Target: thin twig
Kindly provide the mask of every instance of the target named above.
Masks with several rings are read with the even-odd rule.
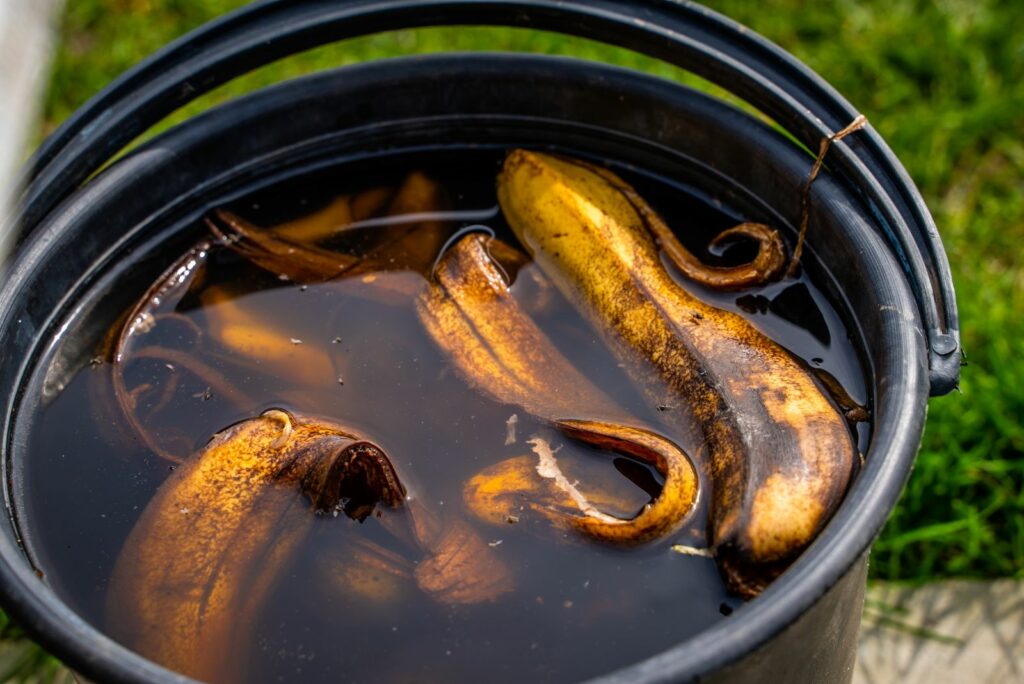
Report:
[[[840,140],[852,133],[863,128],[868,123],[865,115],[859,114],[851,123],[839,131],[821,140],[817,157],[802,190],[801,203],[801,217],[798,238],[789,267],[786,272],[786,277],[792,277],[799,266],[809,222],[809,201],[811,185],[818,176],[826,156],[833,142]]]

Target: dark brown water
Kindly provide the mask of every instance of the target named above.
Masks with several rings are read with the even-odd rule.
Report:
[[[245,652],[233,654],[238,682],[310,681],[573,680],[604,673],[655,654],[722,620],[736,619],[737,600],[727,595],[712,560],[669,552],[672,543],[702,546],[703,507],[675,537],[637,548],[613,548],[570,537],[541,524],[485,525],[465,513],[462,492],[465,481],[490,464],[531,451],[524,440],[537,434],[559,447],[563,467],[582,482],[601,481],[616,489],[624,512],[640,508],[660,486],[658,474],[634,461],[577,446],[515,407],[500,404],[470,388],[431,343],[416,315],[412,300],[380,295],[401,290],[420,277],[400,269],[325,283],[296,283],[256,267],[225,248],[214,248],[206,272],[146,337],[146,347],[171,351],[126,365],[126,385],[138,391],[147,422],[166,450],[186,456],[201,448],[214,432],[273,407],[336,418],[386,442],[389,455],[409,478],[411,493],[443,520],[467,520],[514,577],[515,591],[472,605],[446,605],[429,597],[408,579],[385,597],[361,594],[337,579],[336,564],[358,538],[395,552],[413,566],[421,560],[372,517],[361,523],[343,517],[322,516],[294,553],[252,626]],[[174,474],[174,465],[156,455],[125,424],[114,401],[110,366],[97,333],[90,355],[58,345],[50,354],[50,365],[80,359],[48,401],[39,403],[22,451],[16,492],[18,521],[33,560],[56,591],[87,620],[106,630],[122,608],[108,583],[122,544],[162,482]],[[495,203],[494,182],[500,156],[482,152],[453,156],[425,156],[320,172],[234,202],[230,208],[259,226],[270,226],[321,210],[338,194],[398,185],[410,170],[422,170],[447,190],[446,232],[481,224],[514,245]],[[807,362],[831,372],[857,400],[866,400],[861,371],[840,318],[816,286],[804,277],[739,295],[697,292],[723,307],[740,312]],[[559,296],[547,291],[543,305],[528,265],[517,274],[513,292],[574,365],[641,421],[678,440],[662,410],[645,402],[591,328]],[[698,255],[710,237],[744,217],[685,187],[625,173]],[[255,320],[291,346],[278,360],[254,359],[224,343],[217,328],[226,315]],[[356,254],[386,229],[372,222],[333,246]],[[143,294],[151,280],[113,283],[118,290]],[[121,307],[98,308],[105,327],[116,326]],[[510,415],[517,414],[517,443],[505,445]],[[227,392],[202,368],[213,369],[235,391]],[[118,299],[109,292],[92,292],[89,297]],[[745,258],[739,248],[723,259]]]

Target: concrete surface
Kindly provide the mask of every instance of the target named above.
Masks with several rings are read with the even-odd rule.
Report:
[[[948,581],[913,589],[891,584],[872,585],[869,589],[864,612],[854,684],[1014,684],[1024,682],[1024,581],[998,580],[990,582]],[[0,642],[0,673],[27,653],[32,644],[23,641]],[[61,669],[51,684],[71,684],[74,680],[69,670]],[[771,681],[770,673],[766,673],[765,681]]]
[[[886,684],[893,682],[916,684],[1007,684],[1024,681],[1024,582],[1006,579],[994,581],[945,581],[913,589],[890,584],[869,587],[861,630],[858,659],[854,680],[855,684]]]

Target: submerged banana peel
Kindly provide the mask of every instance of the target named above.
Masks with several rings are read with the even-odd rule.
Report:
[[[275,237],[302,244],[313,244],[330,238],[345,230],[352,224],[371,218],[384,208],[394,192],[393,188],[381,187],[370,189],[354,195],[343,195],[334,199],[321,209],[307,216],[275,226],[271,231]]]
[[[658,496],[631,517],[621,518],[606,512],[624,507],[621,496],[600,483],[570,481],[559,464],[549,443],[538,435],[528,440],[535,455],[514,457],[490,466],[472,477],[464,486],[463,498],[469,511],[479,519],[493,525],[507,524],[509,520],[519,520],[526,514],[543,520],[558,529],[577,531],[591,538],[620,545],[638,544],[658,538],[672,531],[692,508],[698,496],[696,479],[682,450],[655,433],[617,425],[591,423],[583,421],[561,421],[556,424],[567,434],[594,445],[629,454],[650,464],[665,475],[666,485]]]
[[[566,435],[593,445],[631,455],[654,466],[665,479],[661,494],[632,519],[620,519],[591,508],[576,507],[565,522],[591,538],[614,543],[639,543],[653,539],[677,527],[693,508],[697,498],[697,476],[688,456],[672,442],[649,431],[629,426],[623,412],[579,372],[561,353],[512,297],[505,275],[488,250],[493,249],[494,239],[477,234],[463,237],[441,259],[434,271],[434,282],[416,303],[420,318],[436,345],[446,353],[461,376],[483,393],[505,403],[518,405],[528,412],[549,421]],[[589,416],[590,420],[571,420],[574,415]],[[489,505],[481,499],[477,508],[484,509]],[[499,511],[503,504],[492,498]]]
[[[209,325],[209,333],[235,358],[252,364],[279,377],[294,379],[300,386],[313,387],[335,384],[339,372],[331,358],[322,347],[314,344],[304,344],[275,327],[246,305],[244,297],[226,286],[220,285],[205,288],[200,295],[204,315]]]
[[[222,681],[250,644],[257,615],[317,519],[315,513],[343,511],[348,517],[362,521],[376,511],[387,529],[405,530],[422,558],[414,573],[420,588],[444,603],[463,603],[487,600],[512,588],[508,570],[464,524],[446,530],[428,511],[384,513],[409,506],[404,485],[385,452],[347,427],[274,409],[217,433],[200,453],[180,468],[159,489],[123,545],[110,582],[107,616],[110,632],[122,642],[164,666],[205,681]],[[388,564],[396,569],[387,576],[396,580],[410,575],[409,564]],[[393,587],[376,588],[369,584],[363,592],[390,591]],[[372,573],[354,572],[368,582]]]
[[[300,495],[303,490],[316,506],[334,505],[354,467],[368,483],[381,504],[399,506],[405,494],[401,484],[380,449],[342,428],[298,419],[283,411],[273,410],[219,432],[196,458],[177,470],[157,493],[125,542],[112,576],[108,612],[112,633],[146,656],[166,666],[205,681],[221,680],[228,654],[249,637],[247,629],[292,553],[315,521],[308,502]]]
[[[427,537],[431,553],[417,565],[414,574],[418,586],[435,600],[447,604],[473,604],[492,600],[514,589],[513,579],[507,567],[480,536],[466,521],[456,518],[449,518],[439,530]]]
[[[449,202],[442,187],[423,173],[416,172],[408,175],[393,196],[388,196],[383,189],[374,189],[353,198],[342,196],[314,215],[271,229],[260,228],[234,213],[219,208],[206,219],[207,227],[220,242],[254,264],[278,276],[295,282],[308,283],[369,274],[378,270],[409,270],[422,273],[427,270],[448,236],[448,222],[437,216],[449,208]],[[321,246],[315,243],[356,229],[367,217],[378,212],[386,203],[386,220],[374,229],[379,241],[358,255]]]
[[[846,422],[800,362],[739,316],[707,305],[675,284],[661,263],[657,240],[664,250],[674,236],[652,234],[650,217],[655,213],[621,179],[587,164],[518,149],[508,155],[498,182],[499,203],[510,226],[557,288],[600,330],[627,370],[657,404],[685,406],[679,420],[703,441],[702,457],[713,481],[711,535],[723,573],[734,592],[754,596],[814,539],[839,504],[849,482],[856,452]]]
[[[170,436],[158,434],[151,426],[153,416],[158,413],[177,388],[182,371],[187,371],[205,382],[209,391],[214,391],[238,406],[244,406],[247,400],[222,374],[191,353],[147,343],[161,325],[171,324],[179,327],[179,339],[191,339],[192,344],[199,344],[204,334],[194,322],[176,312],[177,306],[184,297],[202,284],[212,247],[209,241],[202,240],[169,266],[134,305],[122,323],[114,328],[109,336],[112,341],[110,380],[117,402],[128,425],[150,450],[165,460],[179,464],[194,446],[186,435],[179,433]],[[171,375],[163,382],[129,386],[125,373],[131,363],[147,360],[158,361]]]

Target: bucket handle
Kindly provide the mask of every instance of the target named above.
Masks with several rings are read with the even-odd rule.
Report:
[[[724,88],[769,116],[809,150],[854,120],[859,113],[825,81],[787,52],[736,22],[693,2],[674,0],[263,0],[221,17],[171,43],[116,79],[69,118],[40,146],[23,172],[23,192],[7,229],[15,229],[19,241],[29,234],[51,211],[129,143],[178,108],[218,86],[265,64],[327,43],[384,31],[442,25],[493,25],[547,30],[617,45],[684,68]],[[851,182],[876,218],[913,291],[927,335],[931,394],[944,394],[957,387],[961,357],[957,309],[948,260],[933,219],[905,169],[871,125],[831,146],[827,158],[830,170]]]

